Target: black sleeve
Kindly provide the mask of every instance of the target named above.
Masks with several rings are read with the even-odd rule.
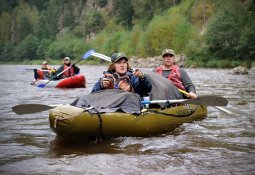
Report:
[[[64,68],[63,64],[62,66],[59,67],[56,72],[56,75],[62,72]],[[60,76],[61,76],[61,75],[60,74]]]
[[[78,74],[80,70],[80,68],[76,67],[78,66],[73,65],[75,75],[76,74]]]
[[[185,70],[180,68],[181,79],[184,87],[187,92],[191,92],[196,93],[195,87],[190,78]]]

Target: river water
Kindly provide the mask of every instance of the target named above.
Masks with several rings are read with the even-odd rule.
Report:
[[[198,95],[218,95],[226,98],[230,101],[226,108],[235,113],[233,115],[227,114],[213,107],[208,107],[208,115],[205,119],[191,123],[186,123],[169,133],[157,136],[145,138],[135,137],[121,137],[102,141],[98,143],[85,141],[67,141],[56,136],[49,127],[48,118],[49,111],[26,115],[17,115],[10,110],[14,105],[31,103],[51,105],[52,104],[66,104],[72,102],[82,94],[89,94],[93,86],[107,66],[80,66],[81,72],[86,75],[87,83],[87,89],[70,89],[38,88],[30,85],[34,72],[23,68],[39,68],[39,66],[29,66],[25,65],[13,66],[1,65],[0,90],[0,174],[71,174],[182,174],[237,174],[252,175],[255,171],[255,91],[255,71],[250,71],[248,75],[231,75],[229,69],[186,69],[197,89]]]

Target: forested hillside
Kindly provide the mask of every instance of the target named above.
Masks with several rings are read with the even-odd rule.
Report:
[[[129,56],[148,57],[160,55],[162,49],[167,48],[172,48],[179,54],[184,54],[188,59],[188,64],[197,67],[231,67],[242,65],[250,67],[255,65],[255,4],[253,0],[136,0],[17,0],[0,0],[0,63],[26,63],[45,59],[54,63],[66,56],[68,56],[73,59],[79,59],[84,53],[90,49],[94,49],[99,52],[110,56],[113,52],[120,51],[125,53]],[[94,58],[93,62],[95,63],[99,60]]]

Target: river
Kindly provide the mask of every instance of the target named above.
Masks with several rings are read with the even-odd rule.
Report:
[[[82,94],[89,94],[92,88],[107,66],[79,66],[86,76],[87,82],[87,89],[70,89],[38,88],[30,85],[34,72],[23,68],[39,68],[39,66],[33,66],[21,65],[17,66],[1,65],[0,89],[1,93],[0,98],[0,174],[10,175],[15,174],[95,174],[176,174],[180,175],[193,174],[234,174],[253,175],[255,171],[255,81],[255,71],[250,71],[249,75],[231,75],[229,69],[186,69],[194,83],[199,95],[218,95],[228,99],[229,103],[226,108],[235,113],[234,115],[227,114],[213,107],[208,107],[208,116],[203,120],[183,124],[172,132],[157,136],[144,138],[138,137],[120,137],[102,141],[98,143],[85,141],[73,142],[64,140],[56,136],[49,127],[48,117],[49,111],[25,115],[16,115],[11,109],[14,105],[31,103],[51,105],[52,104],[64,104],[71,103]]]

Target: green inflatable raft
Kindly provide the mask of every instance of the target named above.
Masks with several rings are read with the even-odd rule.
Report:
[[[151,136],[171,131],[183,123],[187,122],[191,122],[195,120],[203,119],[207,113],[207,109],[205,106],[197,105],[184,105],[163,109],[143,109],[139,115],[135,114],[130,114],[122,112],[100,113],[90,113],[89,110],[85,110],[81,108],[69,105],[62,105],[50,111],[49,118],[50,124],[50,128],[58,135],[64,137],[84,136],[85,137],[110,137],[129,136],[144,137]]]
[[[108,137],[131,136],[146,137],[168,132],[185,122],[189,122],[204,118],[207,113],[207,107],[195,104],[186,104],[176,103],[180,106],[173,107],[173,103],[163,103],[150,105],[147,109],[141,102],[141,97],[137,94],[116,89],[114,90],[105,90],[79,97],[70,105],[63,105],[53,109],[49,114],[50,128],[58,135],[65,137],[73,136],[94,137]],[[158,74],[153,72],[146,72],[146,76],[151,82],[152,86],[152,90],[149,95],[151,100],[180,99],[184,98],[178,90],[169,80]]]

